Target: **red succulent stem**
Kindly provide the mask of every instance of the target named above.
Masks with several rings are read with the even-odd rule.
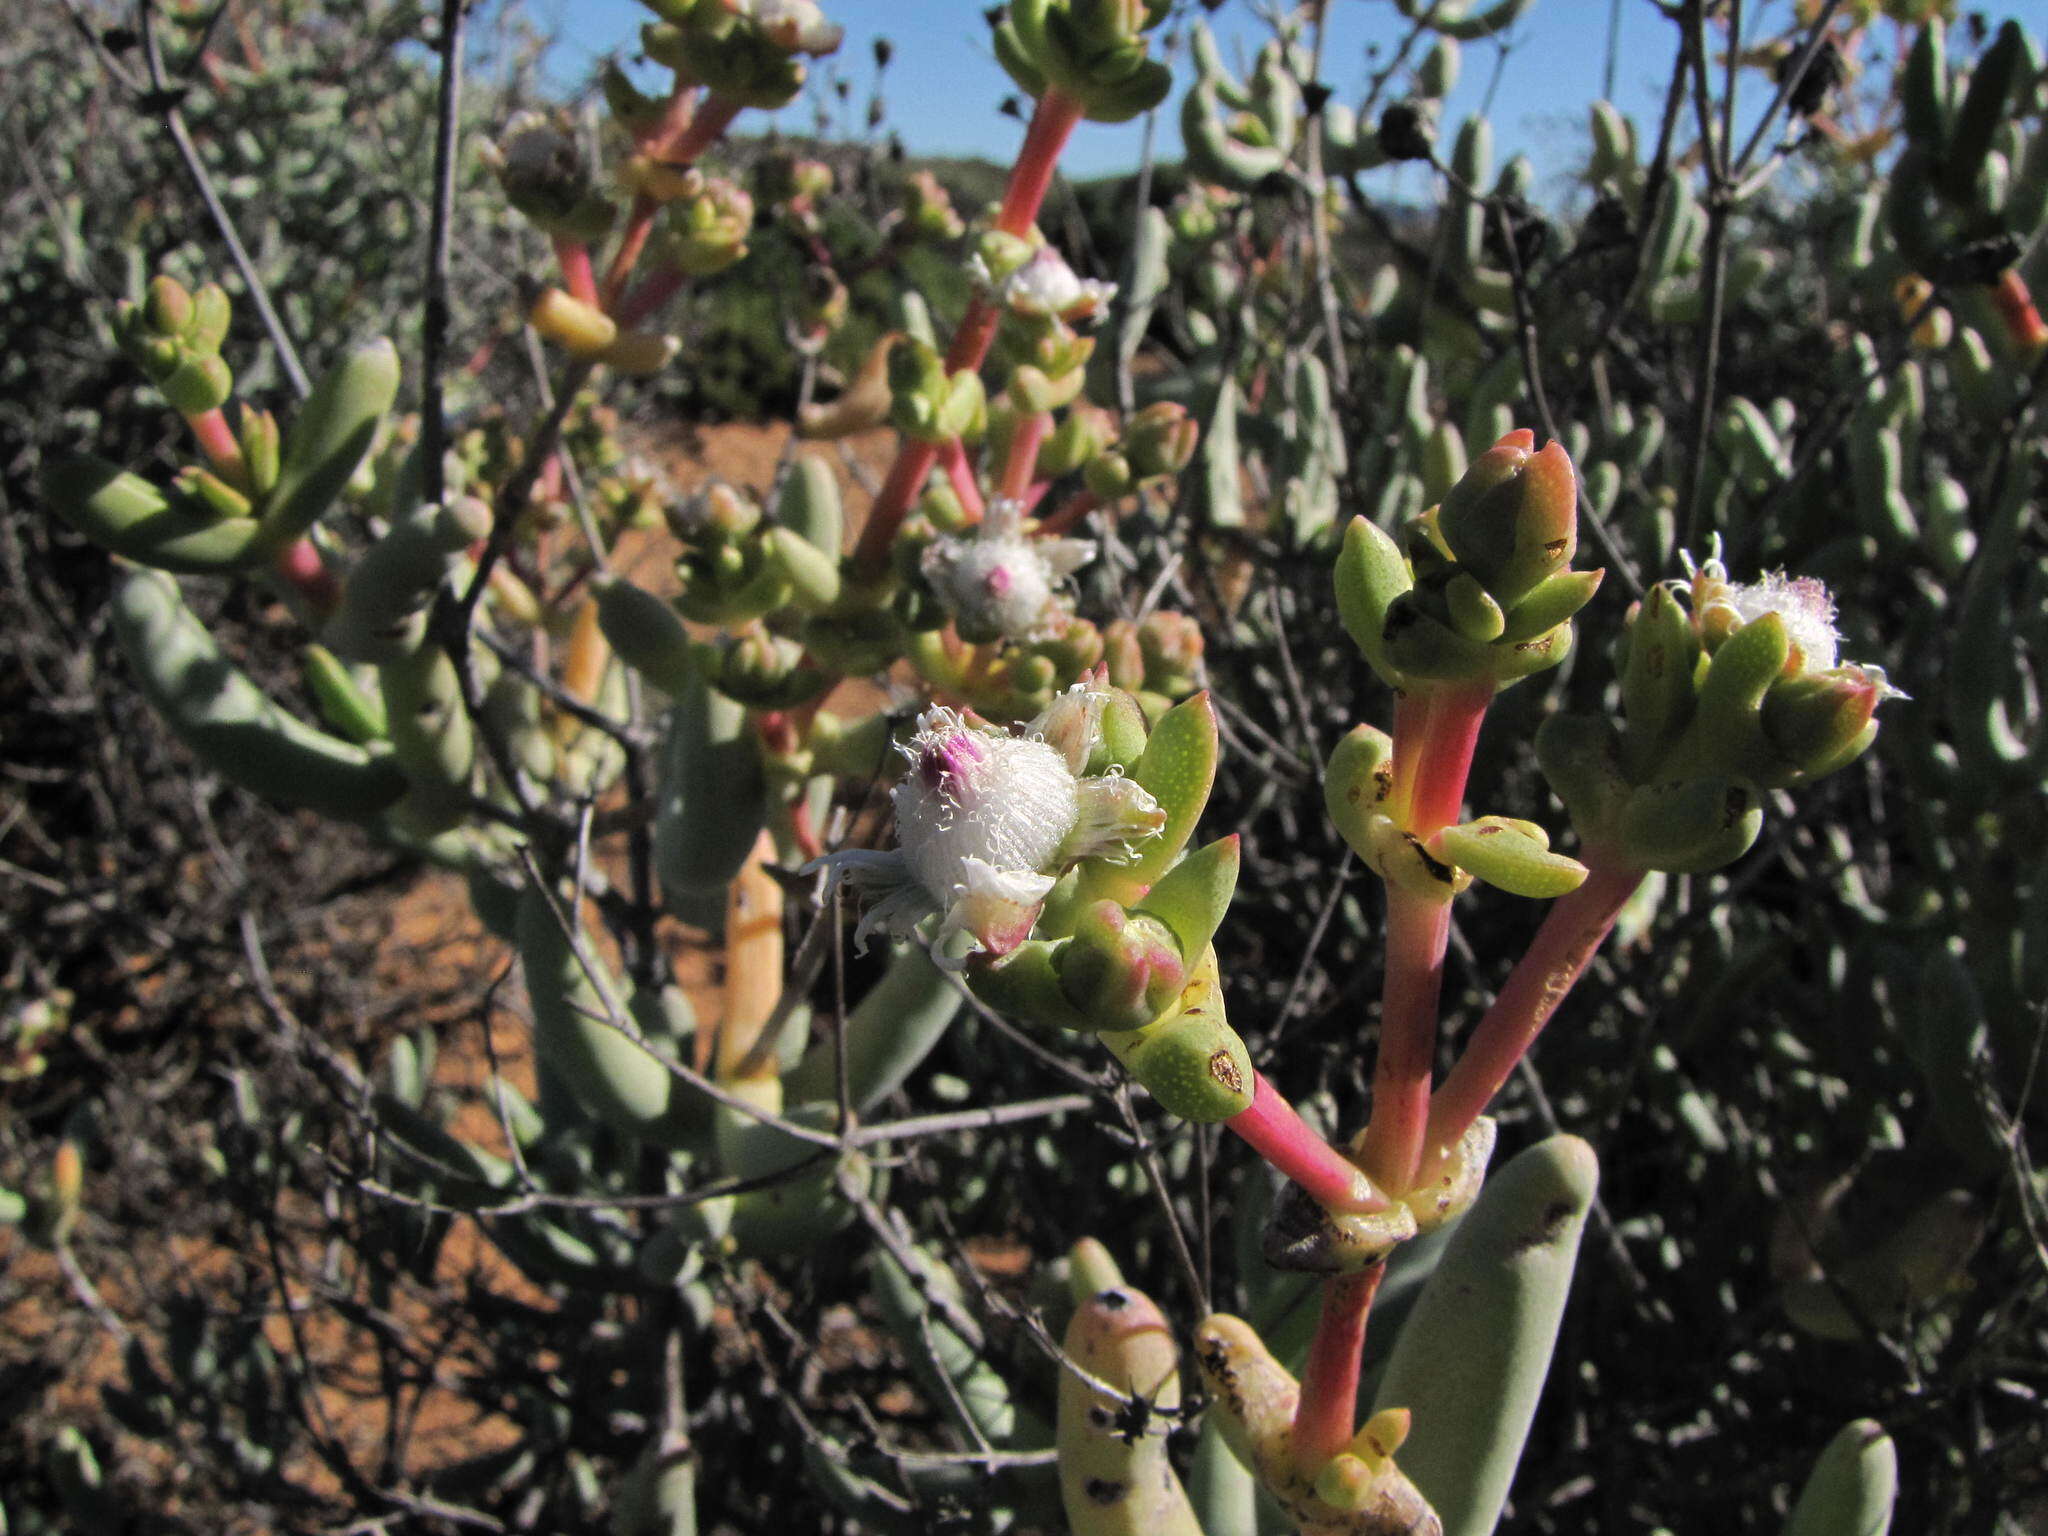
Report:
[[[204,412],[188,414],[184,418],[198,445],[216,474],[224,481],[240,490],[250,490],[248,467],[240,444],[219,406]]]
[[[1444,963],[1448,941],[1451,892],[1421,894],[1389,881],[1387,944],[1371,1117],[1363,1144],[1363,1162],[1384,1187],[1401,1192],[1413,1187],[1423,1159]],[[1422,842],[1455,821],[1462,807],[1474,749],[1493,690],[1489,682],[1473,685],[1410,691],[1397,704],[1390,814],[1413,837]]]
[[[1991,299],[2014,345],[2028,356],[2048,346],[2048,329],[2024,279],[2016,268],[2007,268],[1992,289]]]
[[[341,584],[310,537],[302,537],[278,551],[274,559],[274,570],[281,581],[303,604],[309,617],[317,622],[330,617],[338,606],[341,598]]]
[[[1362,1353],[1370,1307],[1385,1271],[1384,1259],[1354,1273],[1333,1276],[1324,1284],[1316,1328],[1309,1347],[1290,1440],[1297,1470],[1311,1479],[1350,1443],[1356,1432],[1357,1402]]]
[[[940,448],[940,466],[946,474],[971,524],[979,522],[985,511],[983,496],[967,456],[964,443],[956,437]]]
[[[1529,949],[1520,959],[1432,1101],[1425,1137],[1432,1163],[1440,1161],[1488,1105],[1581,975],[1644,878],[1644,872],[1598,850],[1587,850],[1588,876],[1583,885],[1554,902]]]
[[[1058,509],[1040,519],[1039,531],[1044,534],[1062,534],[1103,504],[1093,493],[1083,490]]]
[[[658,151],[657,157],[666,168],[681,170],[693,164],[723,133],[743,107],[741,103],[714,93],[699,104],[680,133]],[[635,197],[621,241],[608,268],[602,289],[603,305],[608,311],[619,302],[632,272],[644,250],[663,203],[643,191]]]
[[[577,300],[595,307],[601,303],[596,282],[588,243],[580,238],[557,234],[551,239],[567,291]]]
[[[1422,1157],[1430,1099],[1444,958],[1448,941],[1450,902],[1389,883],[1385,966],[1378,1051],[1375,1066],[1371,1115],[1362,1150],[1364,1164],[1383,1187],[1399,1192],[1413,1187]]]
[[[646,192],[636,194],[621,240],[607,269],[601,292],[601,303],[608,311],[617,305],[632,271],[648,243],[662,204]]]
[[[688,278],[681,268],[670,265],[658,268],[622,298],[616,307],[613,317],[622,331],[634,329],[661,309],[685,284]]]
[[[1253,1104],[1223,1123],[1248,1143],[1269,1164],[1327,1210],[1340,1214],[1367,1214],[1387,1209],[1390,1204],[1362,1170],[1308,1126],[1264,1075],[1255,1071]]]
[[[1060,153],[1084,114],[1082,103],[1049,84],[1039,99],[1023,145],[1001,201],[995,229],[1020,238],[1034,225],[1050,186]]]
[[[1040,448],[1052,430],[1053,422],[1051,412],[1033,412],[1019,420],[1011,439],[998,493],[1008,499],[1023,500],[1031,484]]]
[[[1082,116],[1082,106],[1055,87],[1048,86],[1038,102],[1019,157],[1011,172],[994,228],[999,232],[1022,238],[1033,228],[1061,152]],[[933,445],[910,439],[903,443],[885,485],[871,507],[853,554],[854,571],[871,579],[887,568],[888,554],[906,514],[937,454]],[[982,367],[1000,320],[1000,311],[986,295],[977,295],[970,303],[946,353],[948,375]]]

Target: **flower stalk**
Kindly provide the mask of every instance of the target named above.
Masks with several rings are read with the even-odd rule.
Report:
[[[1010,174],[995,226],[997,232],[1025,239],[1035,223],[1060,155],[1084,112],[1081,104],[1050,85],[1039,98],[1018,159]],[[904,518],[938,457],[935,444],[907,439],[872,506],[852,558],[855,572],[871,580],[886,569],[890,550]],[[948,375],[979,369],[986,358],[1002,314],[990,295],[977,294],[971,301],[946,353],[945,364]]]
[[[1355,1436],[1360,1369],[1369,1311],[1386,1269],[1384,1259],[1354,1273],[1334,1276],[1323,1286],[1317,1324],[1309,1348],[1293,1421],[1292,1444],[1297,1469],[1311,1479],[1349,1444]]]
[[[1433,1161],[1454,1146],[1499,1090],[1582,974],[1644,878],[1644,872],[1598,850],[1588,850],[1584,859],[1590,875],[1578,889],[1554,901],[1528,951],[1522,956],[1431,1103],[1425,1141]]]
[[[1448,944],[1451,889],[1424,893],[1390,881],[1379,1047],[1375,1065],[1372,1112],[1363,1147],[1364,1162],[1383,1186],[1399,1192],[1413,1187],[1423,1158],[1444,962]],[[1419,842],[1456,821],[1463,802],[1475,744],[1493,689],[1487,684],[1412,690],[1397,705],[1393,760],[1392,815]]]
[[[1252,1105],[1223,1123],[1251,1146],[1269,1164],[1326,1209],[1336,1214],[1370,1214],[1388,1209],[1391,1203],[1373,1184],[1367,1174],[1308,1126],[1291,1105],[1262,1073],[1255,1073]]]

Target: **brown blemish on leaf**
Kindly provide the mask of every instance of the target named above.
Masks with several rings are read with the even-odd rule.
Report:
[[[1242,1076],[1234,1059],[1228,1050],[1220,1048],[1212,1054],[1208,1064],[1209,1075],[1230,1093],[1241,1093],[1243,1086]]]
[[[1089,1478],[1084,1484],[1084,1492],[1091,1501],[1106,1506],[1113,1504],[1122,1498],[1127,1484],[1119,1481],[1097,1478]]]

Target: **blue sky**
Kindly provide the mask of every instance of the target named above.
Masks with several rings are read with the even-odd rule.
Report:
[[[873,78],[871,46],[877,36],[889,37],[895,56],[883,84],[891,123],[913,153],[980,154],[999,161],[1014,153],[1022,128],[996,109],[1012,87],[990,54],[981,4],[968,0],[824,0],[825,9],[848,33],[841,53],[814,71],[815,86],[837,69],[853,84],[849,120],[857,127]],[[1539,0],[1504,39],[1509,50],[1493,83],[1502,50],[1492,41],[1465,45],[1460,82],[1449,103],[1450,122],[1480,108],[1491,90],[1497,156],[1528,152],[1544,179],[1562,176],[1584,151],[1586,105],[1602,94],[1611,0]],[[559,79],[574,80],[610,50],[630,54],[647,11],[632,0],[528,0],[529,12],[558,35],[552,69]],[[1621,0],[1615,102],[1644,125],[1658,112],[1674,46],[1674,27],[1646,0]],[[1394,46],[1405,27],[1392,5],[1375,0],[1332,0],[1324,73],[1342,100],[1357,100],[1369,73],[1366,48]],[[1131,168],[1139,159],[1142,127],[1136,123],[1117,126],[1085,124],[1063,162],[1069,174],[1083,176]],[[1241,0],[1234,0],[1212,19],[1228,57],[1247,61],[1268,32]],[[790,131],[808,131],[816,103],[800,100],[778,118]],[[1178,155],[1178,128],[1170,114],[1161,114],[1162,155]],[[1759,109],[1766,93],[1753,73],[1745,87]],[[1764,15],[1782,26],[1783,4],[1773,4]]]

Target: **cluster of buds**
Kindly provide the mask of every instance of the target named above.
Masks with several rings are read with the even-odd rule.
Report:
[[[171,277],[160,275],[151,281],[142,304],[123,302],[116,309],[114,333],[122,349],[179,414],[193,417],[225,404],[232,391],[232,372],[219,352],[228,332],[232,312],[226,293],[216,284],[207,284],[193,294]]]
[[[1104,502],[1173,480],[1193,461],[1200,434],[1199,424],[1179,402],[1161,401],[1137,411],[1113,440],[1105,441],[1082,465],[1088,492]]]
[[[590,240],[603,236],[616,220],[617,207],[598,184],[595,169],[569,124],[559,116],[524,110],[510,120],[495,141],[485,140],[478,153],[498,179],[509,205],[550,237]]]
[[[774,111],[794,100],[808,75],[803,60],[836,52],[844,29],[828,21],[813,0],[642,0],[661,20],[642,29],[643,48],[649,57],[718,96],[739,105]]]
[[[919,169],[911,174],[904,183],[899,210],[900,226],[910,231],[916,238],[940,244],[947,244],[959,239],[966,233],[966,222],[954,208],[950,195],[930,170]]]
[[[887,364],[891,388],[891,420],[900,432],[923,443],[942,444],[957,439],[976,440],[987,430],[987,394],[979,374],[968,369],[950,373],[940,352],[929,343],[911,336],[889,351]]]
[[[1149,111],[1163,100],[1171,86],[1171,70],[1148,56],[1148,33],[1165,19],[1170,7],[1165,0],[1016,0],[991,15],[995,56],[1020,89],[1037,99],[1053,88],[1079,105],[1085,117],[1102,122],[1123,122]]]
[[[689,277],[709,277],[733,265],[745,256],[755,216],[754,201],[747,191],[733,181],[692,170],[682,175],[674,197],[669,200],[661,253],[680,271]]]
[[[113,326],[123,348],[183,418],[204,461],[181,467],[167,493],[140,476],[90,456],[54,461],[44,470],[45,499],[75,528],[107,549],[142,565],[178,572],[222,572],[275,562],[293,600],[310,604],[313,618],[323,616],[334,594],[318,554],[303,541],[306,531],[353,482],[397,393],[399,367],[395,350],[382,341],[353,350],[312,389],[286,432],[271,413],[242,405],[232,428],[223,409],[232,389],[232,372],[219,352],[232,320],[225,292],[211,283],[192,293],[168,275],[152,279],[142,304],[122,303]]]
[[[779,153],[764,159],[756,175],[757,188],[762,203],[797,233],[809,237],[822,232],[820,209],[835,188],[836,178],[830,165],[815,158]]]
[[[1474,461],[1441,503],[1409,524],[1400,543],[1360,518],[1349,527],[1336,572],[1340,610],[1349,632],[1381,679],[1397,690],[1444,684],[1501,687],[1560,663],[1572,645],[1571,617],[1591,599],[1604,572],[1568,570],[1576,545],[1576,475],[1559,443],[1536,452],[1532,432],[1513,431]]]
[[[1761,827],[1763,791],[1807,784],[1850,763],[1874,742],[1877,706],[1896,693],[1879,668],[1841,663],[1832,597],[1818,580],[1772,574],[1751,585],[1730,584],[1720,559],[1709,558],[1685,581],[1660,582],[1630,613],[1620,662],[1624,720],[1620,728],[1604,717],[1561,715],[1545,723],[1537,738],[1538,758],[1586,844],[1638,869],[1694,873],[1721,867],[1749,849]]]
[[[1430,697],[1458,701],[1439,734],[1463,735],[1463,762],[1486,704],[1496,690],[1559,663],[1572,647],[1572,617],[1595,593],[1603,572],[1568,569],[1576,546],[1576,475],[1559,443],[1536,452],[1531,432],[1513,431],[1475,461],[1440,503],[1409,523],[1402,545],[1360,517],[1351,524],[1337,563],[1339,610],[1354,641],[1381,678],[1421,709]],[[1455,801],[1433,812],[1417,803],[1416,775],[1426,770],[1419,758],[1437,748],[1421,742],[1398,764],[1394,738],[1361,724],[1338,745],[1326,775],[1326,802],[1338,828],[1359,856],[1391,883],[1425,899],[1449,900],[1475,876],[1521,895],[1553,897],[1573,888],[1585,875],[1578,863],[1549,851],[1547,835],[1532,823],[1492,815],[1454,825]]]
[[[1070,405],[1080,396],[1095,339],[1081,332],[1105,316],[1117,290],[1113,283],[1079,277],[1056,249],[989,230],[980,239],[969,270],[1004,321],[997,337],[998,359],[1011,369],[1007,398],[1019,413],[1039,413]]]

